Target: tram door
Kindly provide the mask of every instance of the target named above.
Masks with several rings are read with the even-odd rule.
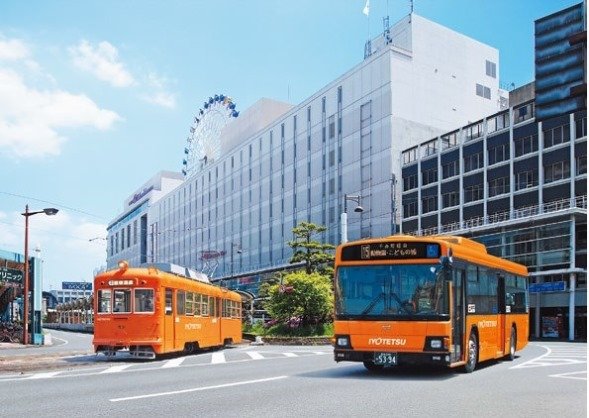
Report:
[[[168,351],[174,349],[175,337],[175,328],[173,306],[173,293],[174,295],[173,289],[169,288],[165,288],[165,294],[164,317],[164,350]]]
[[[210,336],[212,342],[213,340],[217,346],[222,344],[221,337],[221,321],[218,314],[219,300],[213,296],[209,296],[209,312],[211,320],[211,332]]]

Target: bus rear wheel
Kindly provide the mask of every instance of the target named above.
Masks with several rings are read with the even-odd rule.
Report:
[[[476,367],[478,358],[478,340],[476,334],[473,332],[471,332],[468,343],[468,351],[467,355],[468,355],[466,363],[464,367],[465,373],[469,373],[473,372]]]
[[[509,351],[507,358],[509,361],[513,361],[515,358],[516,346],[517,340],[517,336],[516,331],[514,327],[512,327],[511,330],[510,338]]]
[[[383,370],[384,370],[384,366],[375,364],[373,361],[363,361],[363,364],[366,369],[372,372],[379,372]]]

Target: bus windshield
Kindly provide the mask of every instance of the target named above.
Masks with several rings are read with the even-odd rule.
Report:
[[[403,318],[432,316],[437,317],[448,314],[448,304],[445,297],[444,286],[445,269],[439,264],[389,265],[349,266],[338,267],[335,286],[336,296],[336,317],[340,319],[365,317],[370,319],[393,316]]]

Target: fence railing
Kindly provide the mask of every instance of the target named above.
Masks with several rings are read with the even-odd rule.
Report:
[[[587,195],[571,198],[567,198],[537,205],[533,205],[481,217],[473,218],[440,226],[420,230],[415,234],[424,236],[429,235],[446,234],[458,231],[472,229],[480,227],[494,225],[536,216],[564,211],[577,208],[587,210]]]

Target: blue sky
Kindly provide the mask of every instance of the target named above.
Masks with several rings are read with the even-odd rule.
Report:
[[[409,0],[371,0],[369,17],[362,13],[366,0],[229,1],[225,0],[109,1],[4,0],[0,5],[0,249],[22,253],[24,236],[23,210],[27,203],[33,211],[52,206],[61,209],[57,216],[31,216],[30,246],[40,249],[44,264],[44,289],[60,288],[62,281],[91,280],[95,268],[105,263],[105,241],[88,239],[106,236],[106,225],[123,210],[123,201],[159,170],[180,170],[184,146],[193,116],[207,97],[219,93],[231,96],[241,112],[263,96],[297,104],[361,61],[365,40],[382,32],[382,18],[389,14],[391,25],[409,13]],[[415,13],[500,50],[500,83],[519,86],[533,80],[533,21],[579,2],[560,0],[414,0]]]

